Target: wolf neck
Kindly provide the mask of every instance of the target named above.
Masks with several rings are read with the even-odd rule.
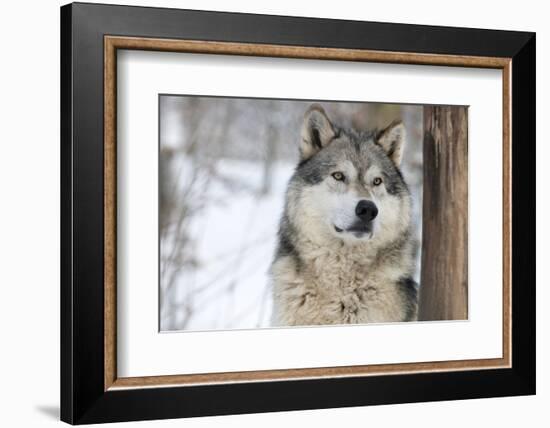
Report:
[[[411,232],[407,229],[404,233],[399,234],[395,239],[382,245],[370,240],[363,242],[349,243],[335,237],[320,233],[310,237],[300,233],[295,241],[296,249],[300,259],[301,271],[304,273],[308,272],[316,277],[337,278],[340,285],[346,287],[351,284],[357,284],[357,278],[362,277],[364,282],[375,283],[379,286],[399,280],[405,275],[412,275],[413,267],[413,258]]]
[[[392,264],[396,262],[410,264],[412,258],[410,240],[410,235],[408,232],[398,238],[382,246],[376,245],[372,241],[360,242],[352,244],[336,238],[319,241],[313,240],[306,237],[300,237],[297,243],[300,248],[299,252],[302,257],[302,262],[306,264],[315,263],[321,258],[332,257],[344,259],[354,262],[363,269],[368,270],[374,270],[387,264]]]

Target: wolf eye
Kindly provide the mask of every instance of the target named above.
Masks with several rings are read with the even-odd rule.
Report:
[[[334,172],[332,175],[333,178],[338,181],[344,181],[345,177],[343,173],[341,172]]]
[[[382,179],[379,177],[375,177],[373,181],[373,185],[377,186],[381,184],[382,183]]]

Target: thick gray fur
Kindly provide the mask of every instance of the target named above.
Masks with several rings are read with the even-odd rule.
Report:
[[[313,105],[305,114],[301,135],[300,148],[301,158],[288,185],[284,211],[280,223],[278,247],[271,268],[274,304],[273,325],[316,325],[408,321],[417,320],[417,287],[412,278],[414,266],[410,192],[399,168],[405,142],[405,129],[402,123],[394,122],[382,131],[359,132],[334,126],[320,105]],[[359,201],[372,201],[378,209],[378,215],[371,221],[363,221],[357,217],[356,207]]]

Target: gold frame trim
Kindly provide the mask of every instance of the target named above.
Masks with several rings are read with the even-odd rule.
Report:
[[[511,160],[511,94],[512,58],[427,54],[313,47],[204,41],[105,36],[104,41],[104,331],[104,390],[152,387],[183,386],[210,384],[292,380],[318,378],[354,377],[375,375],[505,368],[511,367],[511,268],[511,195],[512,183]],[[503,358],[412,363],[273,370],[118,378],[116,366],[116,178],[116,53],[118,49],[271,57],[408,64],[488,68],[501,69],[503,80],[503,332]]]

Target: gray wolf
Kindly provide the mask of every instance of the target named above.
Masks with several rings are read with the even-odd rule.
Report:
[[[280,223],[277,249],[270,271],[274,301],[273,324],[281,326],[342,324],[409,321],[417,318],[417,287],[412,278],[413,271],[414,243],[412,232],[410,192],[399,168],[405,143],[406,131],[402,122],[394,122],[381,131],[360,132],[334,125],[320,105],[313,104],[304,115],[299,146],[300,160],[288,184],[284,211]]]

